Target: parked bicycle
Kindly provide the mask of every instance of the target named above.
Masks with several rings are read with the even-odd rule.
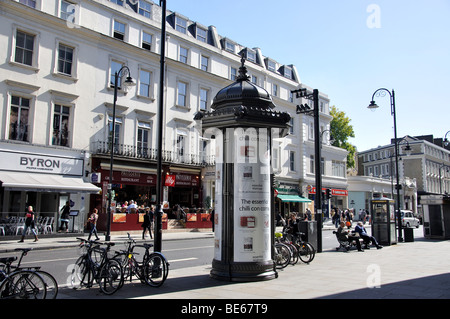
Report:
[[[17,248],[16,251],[22,251],[20,258],[16,266],[12,263],[17,260],[17,256],[0,258],[0,299],[55,299],[58,293],[58,285],[54,277],[47,272],[40,269],[40,267],[19,267],[23,258],[32,248]]]
[[[290,243],[294,245],[297,249],[297,253],[300,260],[305,263],[309,263],[312,262],[315,256],[315,248],[308,242],[303,239],[305,233],[297,232],[293,234],[289,233],[284,228],[282,235],[281,241],[284,243]]]
[[[99,284],[101,291],[108,295],[114,294],[121,287],[123,279],[123,272],[121,264],[116,259],[109,257],[111,247],[115,245],[115,243],[108,242],[102,243],[95,241],[86,240],[82,238],[76,238],[81,241],[79,248],[83,250],[82,254],[75,263],[75,267],[72,271],[71,279],[72,287],[76,289],[83,287],[91,288],[95,283]],[[105,248],[100,246],[106,246]]]
[[[273,245],[274,253],[274,259],[275,267],[278,269],[282,269],[288,266],[291,260],[291,257],[293,253],[289,247],[285,244],[280,242],[275,242],[274,247]]]
[[[150,253],[149,250],[154,245],[145,243],[142,245],[137,245],[134,239],[133,240],[128,232],[128,239],[125,244],[127,249],[116,252],[116,256],[114,258],[118,260],[121,264],[124,272],[124,281],[127,280],[132,281],[133,277],[137,277],[141,282],[154,287],[160,287],[168,277],[169,269],[169,264],[165,257],[161,253],[157,252]],[[142,261],[138,261],[136,256],[140,254],[135,251],[135,248],[140,248],[144,250]]]

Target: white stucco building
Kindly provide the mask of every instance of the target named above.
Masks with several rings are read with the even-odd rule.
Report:
[[[123,73],[121,79],[129,75],[136,81],[136,86],[125,91],[119,83],[116,110],[114,179],[113,188],[118,202],[133,199],[148,204],[154,202],[156,191],[156,121],[159,98],[161,8],[153,1],[89,0],[0,0],[0,149],[13,153],[33,153],[45,156],[57,156],[81,160],[83,168],[75,176],[89,187],[85,192],[78,190],[17,188],[18,204],[12,203],[8,194],[11,189],[3,187],[0,196],[0,206],[4,214],[21,212],[36,190],[41,201],[33,200],[39,213],[54,214],[65,200],[72,199],[77,209],[81,210],[80,226],[87,212],[95,207],[105,208],[109,166],[114,84],[114,73],[126,65],[131,74]],[[295,114],[296,105],[307,102],[297,98],[290,92],[304,86],[295,65],[276,62],[276,57],[265,57],[260,49],[247,47],[219,34],[215,26],[204,26],[176,12],[167,12],[166,56],[165,60],[163,153],[164,175],[174,176],[174,184],[165,186],[164,197],[171,204],[202,207],[207,197],[213,200],[215,183],[212,171],[214,159],[211,142],[200,135],[193,119],[196,112],[208,110],[216,93],[235,79],[242,55],[246,58],[246,66],[253,82],[269,91],[279,111],[289,112],[292,116],[292,134],[285,138],[273,149],[273,164],[281,192],[307,197],[309,186],[314,187],[314,152],[313,117]],[[347,186],[345,164],[347,151],[329,146],[330,100],[326,94],[320,93],[320,118],[323,148],[323,187],[335,189],[334,204],[346,206]],[[288,210],[305,208],[279,201],[279,207]],[[2,162],[0,172],[3,178],[9,170]],[[54,201],[50,204],[43,198],[52,194]],[[102,195],[90,195],[99,189]]]

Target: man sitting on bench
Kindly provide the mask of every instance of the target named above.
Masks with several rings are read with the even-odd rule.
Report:
[[[350,231],[351,230],[345,230],[344,228],[346,224],[344,223],[346,222],[341,222],[340,225],[337,230],[337,235],[340,241],[347,241],[350,243],[353,241],[355,241],[357,248],[358,251],[363,252],[362,248],[361,247],[360,240],[359,242],[360,237],[353,236]]]

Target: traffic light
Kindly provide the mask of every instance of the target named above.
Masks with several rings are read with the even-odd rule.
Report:
[[[326,194],[325,195],[327,199],[330,199],[331,197],[331,189],[329,188],[326,189]]]

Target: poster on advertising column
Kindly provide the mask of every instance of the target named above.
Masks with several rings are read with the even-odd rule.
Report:
[[[268,140],[266,134],[258,134],[255,129],[242,135],[236,134],[236,154],[234,168],[234,262],[263,262],[271,259],[270,214],[270,168],[268,159],[270,154],[269,149],[267,146]]]
[[[222,197],[223,191],[222,193],[223,185],[223,163],[216,163],[216,176],[215,189],[214,222],[214,258],[218,261],[222,260],[221,252],[222,248],[222,217],[223,211],[222,213],[223,208]]]

